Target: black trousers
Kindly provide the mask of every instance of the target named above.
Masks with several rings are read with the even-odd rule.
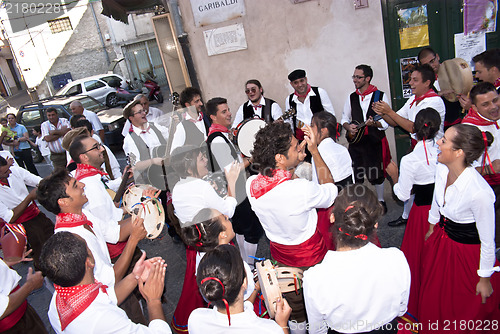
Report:
[[[14,157],[19,166],[26,169],[31,173],[35,175],[39,176],[39,174],[34,164],[31,154],[31,149],[27,148],[29,149],[23,149],[19,151],[14,151]]]
[[[54,233],[54,225],[50,219],[41,211],[37,216],[23,223],[22,224],[26,230],[27,238],[28,243],[31,245],[32,251],[33,262],[35,270],[39,270],[39,258],[42,248],[44,244]]]
[[[26,311],[22,318],[12,327],[6,331],[2,332],[5,334],[44,334],[48,333],[45,327],[43,322],[38,315],[34,309],[28,304]]]

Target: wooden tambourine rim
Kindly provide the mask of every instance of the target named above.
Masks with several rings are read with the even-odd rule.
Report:
[[[127,188],[124,193],[123,196],[122,202],[123,206],[127,213],[132,214],[134,205],[141,202],[140,199],[142,196],[142,191],[150,187],[151,186],[147,185],[136,184]],[[131,189],[139,189],[141,192],[141,196],[139,196],[135,194],[127,195],[132,192]],[[131,197],[132,195],[135,199],[136,197],[140,200],[136,200],[130,201],[134,203],[129,203],[129,197]]]
[[[447,94],[442,97],[446,98],[449,102],[456,102],[458,99],[457,94],[467,95],[473,87],[473,76],[472,71],[468,63],[464,59],[460,58],[455,58],[444,61],[440,66],[438,74],[438,81],[441,91],[450,90],[455,92],[451,94]],[[457,67],[462,69],[460,72],[461,75],[460,82],[455,81],[451,82],[449,72],[452,68],[452,63]],[[462,87],[457,88],[458,84]]]

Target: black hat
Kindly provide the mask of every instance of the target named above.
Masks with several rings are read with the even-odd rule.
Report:
[[[300,69],[297,69],[293,71],[288,75],[288,78],[291,82],[301,78],[305,78],[306,77],[306,73],[304,70]]]

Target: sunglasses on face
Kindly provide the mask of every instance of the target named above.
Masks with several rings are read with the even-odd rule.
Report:
[[[248,94],[251,92],[252,93],[256,93],[257,91],[258,90],[254,87],[253,87],[249,89],[247,89],[246,88],[245,93]]]

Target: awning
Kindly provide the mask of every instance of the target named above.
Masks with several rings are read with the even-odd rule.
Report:
[[[102,4],[103,8],[101,14],[122,22],[128,24],[128,13],[133,11],[147,9],[152,9],[158,5],[162,5],[162,0],[102,0]]]

